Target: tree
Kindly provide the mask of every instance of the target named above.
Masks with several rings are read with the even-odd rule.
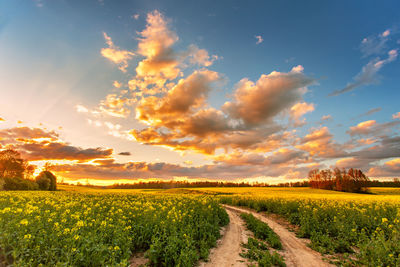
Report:
[[[55,175],[49,171],[42,171],[36,178],[36,182],[39,186],[39,189],[42,190],[46,190],[55,191],[56,189],[57,180]]]
[[[325,189],[332,190],[348,192],[362,192],[366,191],[366,187],[369,180],[363,173],[361,170],[350,168],[347,172],[345,169],[341,170],[339,168],[335,168],[332,172],[330,169],[325,170],[321,170],[316,169],[309,172],[309,176],[310,186],[313,188]]]
[[[20,178],[24,178],[25,169],[26,165],[25,161],[20,157],[20,153],[12,149],[5,149],[7,150],[0,151],[0,178],[7,178],[5,177],[14,178],[18,177]]]

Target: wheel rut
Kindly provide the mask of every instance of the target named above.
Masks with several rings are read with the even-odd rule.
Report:
[[[317,252],[308,247],[304,241],[297,237],[296,237],[295,233],[289,231],[283,226],[274,220],[264,215],[248,209],[231,206],[227,205],[223,205],[226,210],[227,210],[228,214],[233,212],[238,214],[243,212],[250,213],[258,219],[268,224],[271,229],[280,237],[283,247],[283,252],[280,254],[284,257],[286,265],[289,267],[295,266],[300,267],[320,267],[335,266],[324,261],[320,253]]]

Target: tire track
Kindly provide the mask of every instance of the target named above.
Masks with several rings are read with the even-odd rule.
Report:
[[[226,210],[229,216],[230,222],[226,228],[223,237],[217,242],[217,247],[211,250],[208,262],[202,262],[197,266],[202,267],[232,267],[230,266],[238,267],[247,266],[247,260],[239,255],[242,251],[242,243],[246,243],[249,235],[244,223],[237,213],[227,208]]]
[[[227,205],[223,205],[228,212],[234,212],[239,213],[244,212],[253,214],[255,217],[268,224],[271,229],[280,237],[284,250],[282,254],[288,267],[294,266],[303,267],[317,267],[336,266],[323,261],[321,254],[315,251],[310,248],[300,239],[296,237],[294,233],[287,230],[286,228],[275,221],[265,216],[254,211],[243,208],[236,207]],[[212,266],[218,266],[217,264]]]

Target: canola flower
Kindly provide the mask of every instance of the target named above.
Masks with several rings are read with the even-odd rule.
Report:
[[[209,193],[214,192],[221,196],[220,201],[227,204],[249,207],[258,211],[265,211],[283,216],[290,222],[299,226],[299,236],[311,239],[311,248],[324,253],[332,254],[341,253],[355,254],[357,260],[351,264],[371,266],[400,266],[400,190],[392,190],[398,194],[382,195],[355,194],[305,188],[208,188],[201,190]],[[382,192],[389,191],[389,189],[378,189]],[[224,197],[223,193],[228,193]]]
[[[216,244],[216,240],[220,237],[220,227],[228,223],[227,214],[213,198],[204,196],[187,196],[164,194],[139,194],[130,192],[126,193],[68,192],[3,192],[0,196],[0,257],[8,260],[15,266],[129,266],[129,259],[136,251],[146,251],[151,264],[171,266],[192,266],[201,258],[206,259],[210,248]]]

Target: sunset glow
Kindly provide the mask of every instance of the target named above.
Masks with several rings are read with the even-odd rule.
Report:
[[[0,150],[10,148],[17,150],[23,158],[38,166],[34,175],[38,175],[48,161],[60,181],[104,185],[163,179],[261,182],[272,183],[298,181],[306,178],[310,169],[335,167],[360,169],[372,178],[383,179],[400,177],[400,66],[398,58],[400,39],[398,14],[383,6],[365,6],[360,10],[355,1],[342,8],[338,2],[325,3],[314,0],[318,13],[296,2],[297,7],[286,11],[287,2],[270,3],[224,2],[196,2],[197,10],[184,1],[178,5],[162,1],[149,4],[133,1],[3,1],[0,5]]]

